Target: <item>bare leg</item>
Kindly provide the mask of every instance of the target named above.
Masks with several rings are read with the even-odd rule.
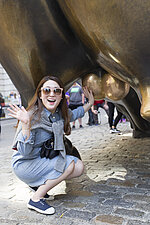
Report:
[[[66,178],[67,180],[73,178],[78,177],[82,175],[84,170],[84,166],[82,161],[78,159],[77,163],[75,165],[73,172]]]
[[[44,183],[46,184],[41,185],[38,189],[34,194],[32,198],[33,201],[39,201],[47,192],[48,191],[61,182],[66,179],[67,179],[67,177],[73,173],[75,166],[75,164],[73,160],[71,163],[65,171],[59,178],[52,180],[48,180]]]
[[[79,118],[78,117],[79,125],[82,125],[82,120],[83,119]]]

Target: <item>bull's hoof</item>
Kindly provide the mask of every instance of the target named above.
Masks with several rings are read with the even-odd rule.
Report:
[[[146,132],[139,130],[133,130],[133,138],[145,138],[150,137],[150,132]]]

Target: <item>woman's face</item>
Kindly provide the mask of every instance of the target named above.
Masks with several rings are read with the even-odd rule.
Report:
[[[41,97],[40,97],[42,101],[43,104],[47,110],[48,110],[52,113],[54,113],[62,98],[62,90],[64,89],[60,88],[60,87],[58,83],[52,80],[47,80],[49,81],[46,81],[43,85],[41,89]]]

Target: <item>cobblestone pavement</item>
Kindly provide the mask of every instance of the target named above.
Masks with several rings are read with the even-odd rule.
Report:
[[[86,125],[87,119],[87,113],[83,119],[84,128],[78,128],[78,120],[76,123],[77,128],[73,130],[69,138],[80,151],[85,167],[84,174],[79,178],[73,179],[67,182],[63,182],[49,192],[53,198],[47,202],[56,208],[56,214],[51,216],[47,216],[39,214],[34,211],[27,209],[26,205],[32,193],[27,186],[14,175],[11,168],[11,154],[12,156],[11,146],[15,131],[13,127],[16,122],[16,120],[2,121],[2,133],[0,139],[0,169],[1,167],[0,179],[1,183],[0,188],[0,225],[10,224],[11,225],[42,225],[46,224],[57,225],[87,225],[91,224],[102,225],[150,225],[150,163],[150,138],[132,139],[132,131],[128,122],[119,124],[118,128],[122,131],[122,135],[114,134],[109,134],[109,130],[106,116],[104,114],[103,110],[101,110],[101,124],[97,126],[91,126]]]

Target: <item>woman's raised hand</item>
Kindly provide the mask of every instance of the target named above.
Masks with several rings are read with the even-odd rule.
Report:
[[[8,108],[8,110],[10,113],[8,115],[13,117],[19,120],[23,123],[25,124],[29,124],[30,122],[30,117],[28,111],[26,111],[26,110],[23,106],[20,108],[15,104],[9,104],[10,108]]]
[[[87,99],[88,97],[88,101],[91,105],[91,107],[94,103],[94,99],[93,94],[91,90],[87,90],[89,89],[87,87],[83,87],[84,94]]]
[[[94,99],[93,94],[91,90],[89,91],[87,87],[83,87],[84,94],[87,99],[88,97],[88,103],[83,106],[84,110],[84,112],[86,112],[91,108],[94,103]]]

